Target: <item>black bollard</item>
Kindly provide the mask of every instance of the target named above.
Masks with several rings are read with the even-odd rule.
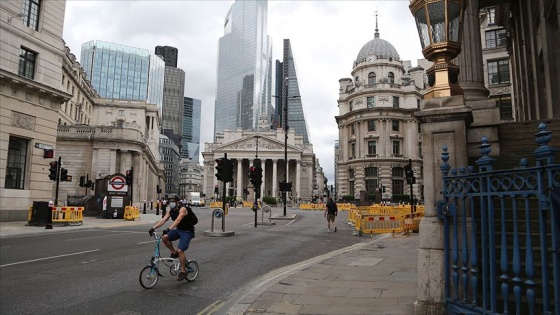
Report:
[[[156,205],[156,215],[159,215],[159,210],[160,202],[158,201]]]
[[[162,205],[162,219],[166,214],[166,209],[167,205]]]
[[[146,214],[146,204],[144,201],[143,210],[143,214]]]
[[[50,202],[49,204],[47,212],[46,210],[47,214],[47,221],[45,230],[46,229],[53,229],[52,220],[52,213],[54,206],[51,206]]]
[[[153,198],[150,203],[150,211],[154,210],[153,209]]]

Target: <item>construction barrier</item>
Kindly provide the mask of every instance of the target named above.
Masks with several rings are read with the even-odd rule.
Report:
[[[355,224],[355,231],[357,235],[368,234],[391,233],[408,233],[412,231],[416,231],[419,229],[420,219],[424,216],[424,212],[416,212],[403,215],[391,216],[383,216],[368,214],[357,214],[357,218]]]
[[[298,206],[300,210],[325,210],[326,204],[324,203],[302,203]],[[352,204],[348,203],[336,203],[337,207],[339,211],[345,211],[350,210],[353,206]]]
[[[53,207],[51,212],[52,216],[52,223],[62,223],[68,225],[83,225],[83,213],[84,207]]]
[[[133,221],[138,218],[139,220],[140,216],[140,212],[138,207],[134,206],[126,206],[125,209],[123,217],[123,220],[132,221]]]

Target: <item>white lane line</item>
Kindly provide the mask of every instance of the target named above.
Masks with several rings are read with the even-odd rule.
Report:
[[[22,264],[39,261],[57,258],[70,256],[83,254],[87,253],[96,252],[100,250],[98,249],[94,249],[96,250],[92,250],[74,253],[61,255],[54,256],[42,258],[31,260],[17,262],[8,264],[0,265],[0,268],[9,266]]]
[[[112,237],[120,235],[126,235],[131,233],[120,233],[116,234],[104,235],[88,237],[80,238],[67,239],[66,241],[73,241],[82,240],[98,238],[107,237]]]
[[[10,246],[2,246],[4,247],[0,247],[0,249],[10,248]]]
[[[154,243],[154,241],[152,240],[150,241],[141,242],[137,243],[137,245],[150,243]]]

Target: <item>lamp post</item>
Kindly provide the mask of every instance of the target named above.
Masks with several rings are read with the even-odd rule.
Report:
[[[283,200],[283,216],[285,217],[287,214],[287,180],[288,164],[287,155],[288,133],[289,128],[288,123],[288,83],[289,78],[287,76],[285,79],[285,85],[283,99],[284,103],[283,110],[283,126],[285,135],[284,158],[285,165],[284,170],[284,188],[282,192]]]
[[[425,58],[435,63],[426,71],[429,87],[423,99],[429,99],[463,94],[458,82],[459,67],[451,62],[461,51],[461,44],[464,4],[464,0],[412,0],[409,7],[415,19],[422,47],[422,52]]]

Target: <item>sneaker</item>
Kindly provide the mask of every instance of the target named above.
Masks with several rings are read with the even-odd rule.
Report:
[[[179,258],[179,256],[178,252],[174,252],[176,253],[172,253],[170,256],[170,258]]]
[[[330,228],[326,231],[331,232]]]
[[[335,227],[334,230],[334,232],[337,232],[337,227]]]
[[[186,279],[187,275],[187,273],[181,271],[178,276],[177,279],[177,281],[181,281],[185,279]]]

